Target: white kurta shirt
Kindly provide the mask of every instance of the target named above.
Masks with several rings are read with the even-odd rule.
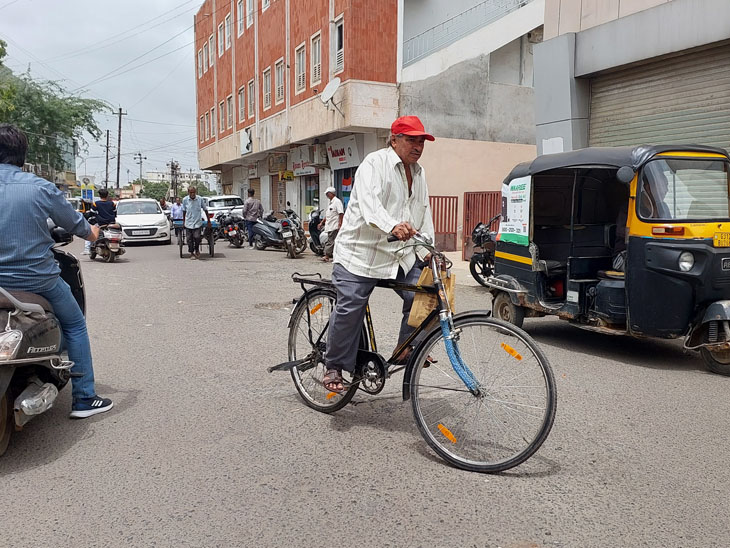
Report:
[[[407,242],[388,242],[387,238],[391,230],[400,222],[408,222],[419,231],[433,237],[434,230],[424,169],[418,164],[411,165],[412,187],[410,197],[404,166],[400,158],[391,147],[367,155],[356,173],[352,192],[335,245],[333,262],[341,265],[351,273],[361,276],[380,279],[395,279],[400,266],[407,273],[413,266],[416,260],[416,252],[412,246],[398,252]],[[422,258],[429,252],[423,248],[418,248],[418,256]]]

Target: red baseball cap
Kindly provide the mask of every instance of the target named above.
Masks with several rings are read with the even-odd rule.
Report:
[[[391,133],[394,135],[402,134],[412,136],[424,136],[427,140],[432,141],[436,140],[433,136],[425,132],[425,128],[420,120],[417,116],[402,116],[394,121],[391,127]]]

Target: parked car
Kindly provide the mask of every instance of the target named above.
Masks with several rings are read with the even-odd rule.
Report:
[[[240,196],[234,195],[223,195],[219,196],[212,196],[205,198],[203,198],[211,218],[215,218],[218,213],[223,212],[229,213],[233,211],[242,216],[244,202]]]
[[[123,239],[124,243],[133,242],[163,242],[167,244],[171,244],[171,231],[169,222],[156,200],[140,198],[141,199],[128,199],[120,200],[117,204],[117,223],[121,225],[123,230]]]

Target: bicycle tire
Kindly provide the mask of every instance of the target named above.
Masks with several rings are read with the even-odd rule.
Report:
[[[322,383],[326,367],[320,357],[325,353],[326,333],[321,339],[320,345],[316,349],[310,340],[307,322],[307,309],[309,305],[312,328],[312,339],[319,337],[325,330],[336,301],[336,294],[334,290],[318,288],[308,292],[308,299],[303,297],[294,308],[291,316],[288,343],[289,361],[300,359],[312,353],[316,356],[314,365],[310,363],[291,369],[291,375],[296,388],[307,406],[324,413],[332,413],[341,409],[350,402],[358,388],[357,382],[349,387],[343,394],[337,394],[326,390]]]
[[[557,398],[554,376],[548,360],[532,338],[522,330],[506,322],[481,314],[471,314],[454,318],[454,327],[459,332],[458,351],[480,385],[480,396],[473,395],[453,368],[447,355],[440,325],[432,330],[417,354],[409,381],[413,413],[420,432],[430,447],[443,459],[454,466],[469,471],[492,473],[501,472],[522,464],[538,450],[548,436],[555,418]],[[428,357],[439,360],[424,368]],[[504,425],[509,420],[517,420],[517,426]],[[528,394],[529,388],[535,388],[536,395]],[[510,386],[512,381],[519,381],[518,385]],[[515,363],[521,368],[515,373]]]

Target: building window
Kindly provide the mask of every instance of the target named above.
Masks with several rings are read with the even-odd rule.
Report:
[[[200,142],[204,142],[205,128],[205,121],[204,116],[201,116],[200,119],[200,132],[199,130],[200,136]]]
[[[255,0],[247,0],[247,4],[246,27],[252,26],[254,17],[255,4]]]
[[[232,14],[228,13],[225,18],[225,49],[229,49],[231,46],[231,40],[232,22],[231,15]]]
[[[224,51],[224,27],[222,22],[218,27],[218,53],[219,57],[223,55]]]
[[[203,47],[203,71],[207,73],[209,62],[209,48],[208,43],[205,43]]]
[[[283,102],[284,98],[284,65],[283,60],[278,60],[275,66],[275,74],[276,96],[276,104]]]
[[[333,37],[334,41],[333,47],[334,53],[334,72],[336,73],[344,70],[344,22],[342,17],[335,23],[335,32]]]
[[[197,54],[198,64],[197,62],[198,68],[198,78],[201,78],[203,74],[203,58],[202,49],[198,51],[198,56]]]
[[[295,68],[296,82],[295,89],[296,93],[302,92],[306,86],[306,49],[304,43],[295,50]]]
[[[255,83],[253,79],[248,82],[248,116],[253,118],[255,111]]]
[[[206,112],[205,115],[205,139],[208,140],[210,136],[210,116],[208,112]]]
[[[210,112],[211,120],[211,137],[214,137],[216,133],[216,116],[215,107],[213,107]]]
[[[238,121],[242,122],[246,119],[245,110],[245,86],[242,86],[238,91]]]
[[[215,35],[211,34],[208,41],[209,48],[209,63],[210,67],[213,67],[214,63],[215,53]]]
[[[270,0],[262,0],[262,12],[269,8],[270,4]]]
[[[239,37],[243,34],[244,30],[244,0],[238,0],[237,5],[237,36]]]
[[[233,113],[234,109],[233,100],[233,96],[229,95],[226,99],[227,115],[227,128],[231,128],[233,124]]]
[[[321,36],[319,33],[311,38],[311,47],[310,51],[311,59],[311,84],[313,85],[321,82]]]
[[[219,104],[219,117],[220,121],[219,126],[219,130],[221,133],[224,132],[226,126],[225,105],[225,104],[222,100]]]
[[[271,107],[271,71],[268,67],[263,73],[263,106],[265,110]]]

